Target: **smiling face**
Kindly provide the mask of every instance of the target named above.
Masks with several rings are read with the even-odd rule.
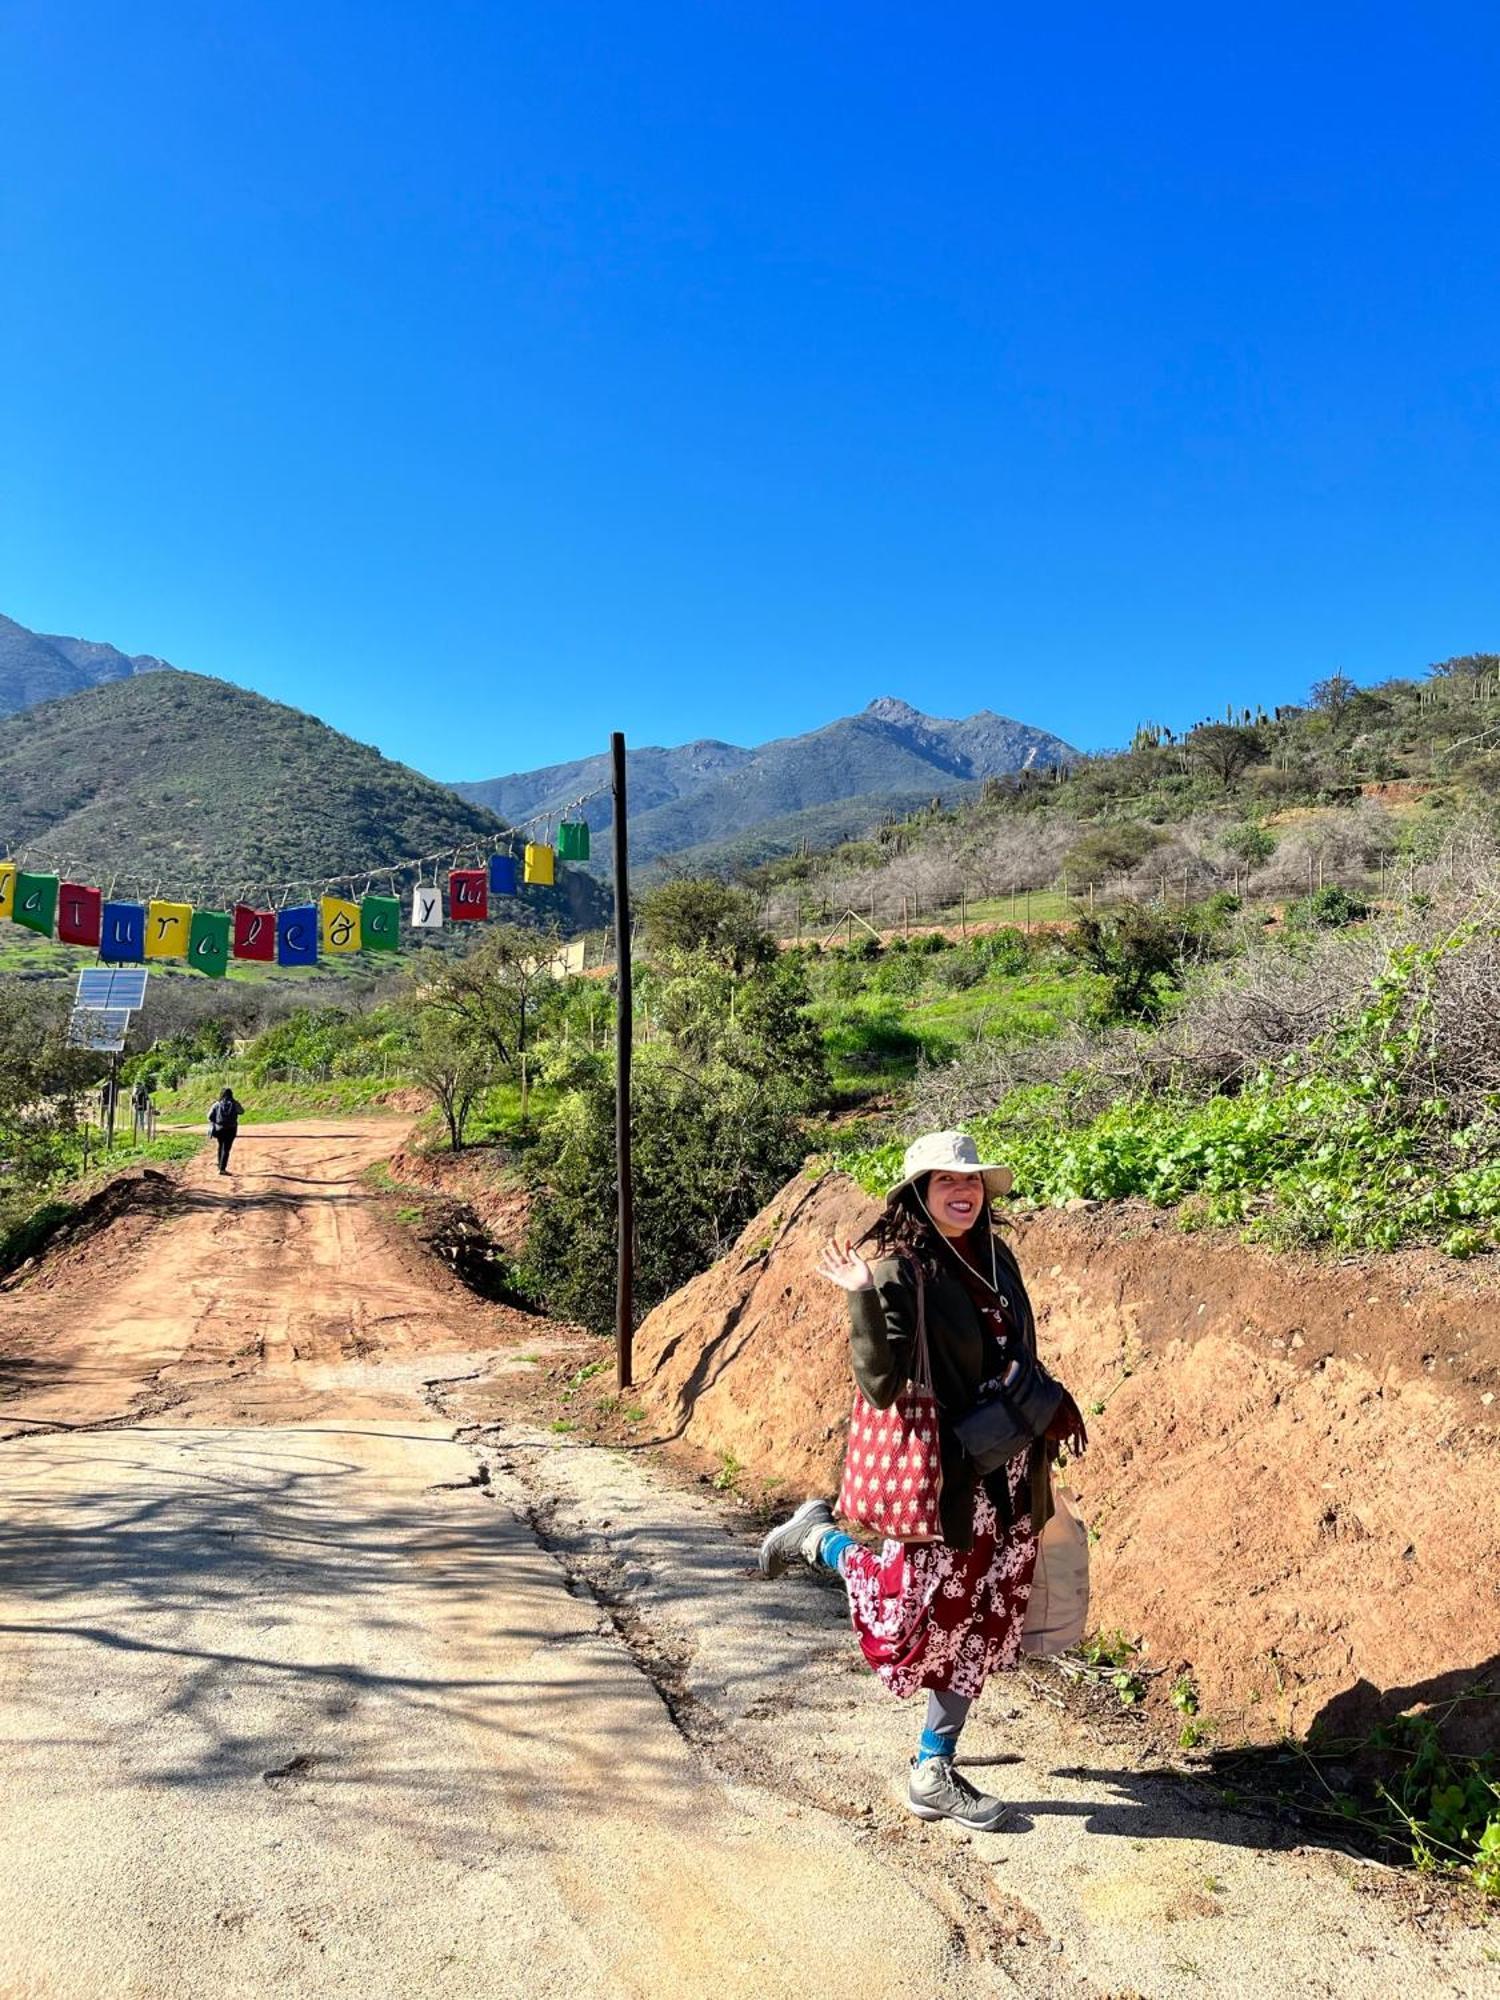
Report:
[[[976,1173],[936,1171],[929,1176],[923,1198],[935,1226],[946,1239],[955,1240],[965,1236],[985,1212],[986,1192],[982,1176]]]

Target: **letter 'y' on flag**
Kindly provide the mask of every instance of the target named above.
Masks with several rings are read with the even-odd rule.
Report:
[[[413,892],[411,915],[411,926],[416,929],[439,929],[444,927],[442,892],[439,885],[418,883]]]

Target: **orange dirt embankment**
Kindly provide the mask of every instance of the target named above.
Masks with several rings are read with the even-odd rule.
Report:
[[[1093,1557],[1095,1622],[1145,1637],[1148,1663],[1190,1668],[1219,1731],[1262,1739],[1320,1724],[1343,1736],[1384,1711],[1447,1699],[1500,1656],[1500,1301],[1457,1266],[1450,1278],[1416,1257],[1352,1266],[1285,1258],[1177,1230],[1171,1219],[1135,1206],[1107,1213],[1039,1213],[1008,1222],[1036,1305],[1043,1353],[1090,1414],[1091,1452],[1070,1476],[1098,1538]],[[824,1238],[862,1233],[875,1206],[843,1175],[793,1180],[720,1263],[650,1314],[637,1334],[637,1382],[699,1448],[733,1455],[751,1474],[782,1479],[789,1499],[835,1489],[851,1392],[842,1297],[813,1271]],[[1498,1741],[1495,1709],[1468,1704],[1469,1741]]]

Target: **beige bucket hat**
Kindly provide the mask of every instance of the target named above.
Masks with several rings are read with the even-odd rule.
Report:
[[[922,1134],[907,1147],[903,1162],[902,1178],[888,1190],[887,1205],[916,1180],[935,1171],[981,1174],[988,1198],[993,1199],[1009,1194],[1013,1183],[1012,1170],[1005,1166],[981,1161],[975,1141],[969,1134],[955,1131]]]

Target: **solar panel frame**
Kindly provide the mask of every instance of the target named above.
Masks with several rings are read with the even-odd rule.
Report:
[[[70,1045],[101,1053],[118,1053],[124,1050],[130,1026],[132,1010],[128,1008],[75,1007],[70,1017],[67,1038]]]
[[[125,968],[91,967],[80,970],[75,1001],[76,1008],[125,1008],[136,1012],[143,1007],[148,976],[146,969],[135,967]]]

